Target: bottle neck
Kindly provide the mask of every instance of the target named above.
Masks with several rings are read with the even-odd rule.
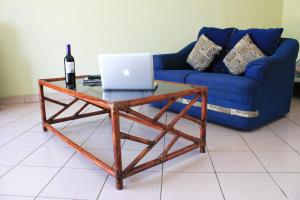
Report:
[[[68,44],[66,50],[66,52],[67,56],[71,56],[71,45]]]

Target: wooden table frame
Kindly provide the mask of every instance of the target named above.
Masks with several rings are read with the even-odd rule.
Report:
[[[116,189],[120,190],[123,189],[123,179],[167,161],[197,148],[199,148],[200,152],[205,153],[206,137],[206,123],[207,101],[207,87],[202,87],[198,86],[184,91],[171,93],[126,101],[110,102],[81,93],[76,91],[61,87],[51,83],[51,82],[64,80],[64,78],[54,78],[50,79],[41,79],[38,81],[41,113],[43,130],[45,131],[50,130],[70,146],[108,173],[116,178]],[[97,115],[106,114],[107,112],[111,118],[112,128],[112,138],[114,157],[113,167],[99,159],[61,133],[60,131],[54,128],[51,124],[63,122]],[[125,133],[120,131],[120,116],[133,121],[153,128],[162,131],[152,140],[146,139]],[[147,146],[123,171],[122,165],[121,143],[121,139],[126,139],[147,145]],[[158,121],[168,109],[176,100],[186,96],[192,96],[194,97],[173,119],[170,123],[165,124]],[[167,133],[172,134],[173,137],[169,144],[165,147],[159,157],[142,164],[138,164],[144,157]],[[131,107],[147,104],[154,102],[166,100],[169,102],[152,118],[131,109]],[[199,138],[187,134],[173,127],[182,117],[200,125],[200,129]],[[75,98],[69,103],[65,103],[44,96],[44,87],[46,87],[71,96]],[[73,116],[56,118],[72,105],[79,100],[85,103]],[[201,116],[197,119],[186,114],[187,112],[200,98],[202,102]],[[62,106],[62,109],[47,119],[45,101],[51,102]],[[194,143],[169,153],[170,150],[176,142],[181,137]],[[99,111],[80,114],[90,104],[102,109]]]

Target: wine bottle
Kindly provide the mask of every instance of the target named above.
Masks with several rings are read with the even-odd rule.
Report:
[[[65,75],[65,81],[67,86],[71,86],[75,87],[76,83],[75,72],[75,60],[73,56],[71,54],[71,45],[69,44],[67,44],[66,49],[66,55],[64,59]]]

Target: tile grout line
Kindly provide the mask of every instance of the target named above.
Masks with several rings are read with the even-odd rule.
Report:
[[[51,139],[56,136],[54,135],[50,137],[44,142],[40,145],[35,148],[37,149],[35,149],[25,157],[18,162],[17,164],[13,165],[13,167],[0,176],[0,179],[6,175],[11,171],[21,164],[22,162],[30,156],[37,151],[45,144]],[[34,126],[27,130],[23,133],[14,138],[15,139],[20,136],[23,135],[33,128],[41,124],[38,124]],[[63,127],[62,130],[68,126],[69,125],[67,125]],[[4,144],[3,146],[0,146],[0,148],[4,147]],[[12,141],[9,141],[9,142],[5,144],[6,145],[10,142]],[[44,132],[40,133],[43,134],[43,133]]]
[[[0,148],[1,148],[8,144],[14,140],[30,131],[31,129],[41,124],[42,123],[37,123],[39,124],[34,125],[31,127],[22,132],[15,137],[11,139],[5,143],[1,145],[0,144]],[[16,120],[14,121],[13,121],[6,126],[8,126],[13,123],[16,122],[20,122]],[[30,115],[29,113],[28,115]]]
[[[62,170],[65,165],[71,160],[76,153],[76,150],[67,161],[63,164],[61,168],[59,168],[59,169],[53,176],[49,181],[41,190],[35,197],[34,200],[36,200],[39,196],[44,190],[52,181]]]
[[[300,127],[300,124],[299,124],[292,119],[287,116],[285,116],[286,119],[291,122],[295,125],[299,127]]]
[[[300,152],[291,145],[286,141],[279,135],[268,126],[266,127],[276,136],[283,142],[286,144],[299,155],[300,155]]]
[[[38,150],[51,139],[56,136],[53,133],[53,136],[50,137],[44,142],[40,145],[36,147],[37,148],[32,151],[32,152],[22,159],[10,169],[2,175],[1,174],[0,179],[6,175],[11,171],[17,167],[26,159]],[[15,139],[20,136],[23,135],[30,130],[35,127],[39,125],[40,125],[40,123],[36,125],[25,131],[25,132],[14,138]],[[68,126],[70,124],[68,124],[64,126],[61,130],[62,130]],[[9,141],[9,142],[5,144],[5,145],[9,143],[10,142],[12,141]],[[0,146],[0,148],[5,146],[3,145],[4,146]],[[43,134],[43,133],[44,132],[40,133]],[[29,113],[28,115],[30,115]]]
[[[87,199],[82,199],[74,198],[76,199],[72,198],[68,198],[62,197],[64,198],[58,197],[54,197],[45,196],[41,197],[36,197],[39,198],[52,199],[50,200],[54,199],[63,200],[89,200]],[[37,199],[36,198],[35,196],[33,200]]]
[[[8,197],[6,196],[11,197],[23,197],[34,198],[34,196],[18,195],[10,195],[4,194],[0,194],[0,197]]]
[[[40,195],[52,181],[63,169],[66,164],[72,159],[77,152],[76,149],[73,154],[70,157],[70,158],[65,161],[65,162],[60,168],[49,181],[41,190],[36,196],[34,199],[35,200],[40,196]],[[100,124],[93,129],[90,134],[80,145],[81,146],[92,136],[96,129],[100,127],[103,123],[107,117],[102,120],[101,120]],[[73,121],[69,124],[67,125],[70,126],[75,120]]]
[[[164,170],[164,163],[162,163],[162,168],[161,166],[162,171],[161,174],[161,178],[160,193],[160,200],[162,199],[163,187]],[[168,112],[166,112],[165,115],[165,124],[169,123],[168,122]],[[166,134],[164,137],[164,149],[166,145]]]
[[[35,149],[30,153],[18,162],[17,164],[13,165],[13,167],[6,172],[1,176],[0,177],[1,178],[8,174],[8,173],[17,167],[26,159],[38,150],[51,139],[56,135],[54,135],[50,137],[44,142],[40,145],[35,148],[37,149]],[[41,134],[43,134],[42,132]]]
[[[105,184],[106,184],[109,177],[109,175],[108,173],[103,184],[96,198],[96,200],[98,200],[104,188]]]
[[[266,171],[266,172],[273,181],[277,186],[278,188],[283,194],[287,199],[288,200],[290,200],[284,191],[274,178],[263,163],[259,158],[255,152],[246,141],[242,136],[240,132],[239,134],[242,139],[246,144],[250,150],[254,155],[259,162]]]
[[[77,152],[76,149],[73,154],[70,157],[70,158],[65,161],[65,162],[49,181],[41,190],[36,196],[34,199],[35,200],[39,197],[39,196],[54,179],[62,170],[67,163],[72,159]],[[105,118],[101,120],[100,124],[93,129],[90,134],[80,145],[81,146],[91,137],[97,128],[99,128],[103,123],[106,119],[108,117],[105,117]],[[74,120],[70,122],[66,127],[68,127],[76,120]]]
[[[206,146],[208,155],[212,165],[214,172],[212,173],[214,173],[218,183],[222,196],[224,200],[226,199],[225,196],[224,192],[221,185],[217,172],[215,168],[214,163],[211,156],[210,151],[207,146],[206,144]]]

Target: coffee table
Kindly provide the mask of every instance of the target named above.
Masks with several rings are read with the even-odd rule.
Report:
[[[51,131],[70,146],[108,173],[116,178],[116,189],[123,189],[123,179],[172,159],[176,157],[198,148],[203,153],[205,152],[206,136],[207,87],[189,85],[160,81],[156,81],[158,88],[154,91],[142,91],[138,92],[128,91],[120,95],[120,91],[103,91],[102,86],[86,86],[79,80],[86,76],[78,76],[76,82],[76,89],[68,89],[65,84],[64,78],[59,78],[41,79],[38,81],[39,87],[40,105],[43,131]],[[114,156],[114,163],[112,166],[98,158],[70,139],[52,125],[53,124],[103,114],[108,114],[111,119],[112,131],[112,140]],[[147,139],[130,134],[124,133],[120,131],[120,118],[122,117],[147,126],[160,131],[160,133],[152,140]],[[130,164],[123,169],[122,164],[121,139],[129,140],[146,145],[146,146]],[[169,143],[164,148],[160,155],[156,159],[143,163],[140,162],[166,134],[171,134],[173,137]],[[199,137],[195,137],[173,127],[182,117],[200,125],[199,132]],[[185,98],[186,106],[167,124],[158,121],[173,104]],[[150,117],[131,108],[147,104],[162,101],[166,103],[154,117]],[[44,88],[49,88],[58,92],[71,96],[72,100],[68,103],[61,102],[57,99],[47,97],[44,93]],[[72,116],[62,117],[58,116],[71,107],[74,103],[82,100],[85,103]],[[187,115],[187,111],[201,99],[201,111],[199,115],[199,119]],[[45,102],[46,101],[62,106],[58,112],[49,117],[47,116]],[[190,141],[192,144],[174,151],[170,152],[171,149],[180,138]],[[83,112],[88,105],[92,105],[97,107],[100,111]]]

